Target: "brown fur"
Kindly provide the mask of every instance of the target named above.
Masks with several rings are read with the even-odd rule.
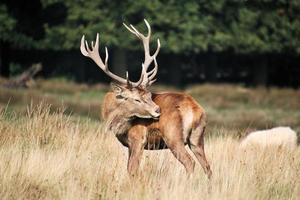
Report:
[[[137,118],[133,119],[126,118],[130,114],[126,112],[126,107],[122,108],[116,102],[116,98],[114,93],[110,92],[105,96],[102,108],[102,115],[105,120],[109,119],[111,114],[118,110],[117,115],[127,119],[128,126],[126,131],[122,130],[116,130],[115,134],[120,142],[129,149],[128,170],[130,174],[135,174],[138,168],[141,157],[144,149],[151,150],[155,150],[169,148],[176,158],[185,166],[186,170],[189,174],[193,171],[195,162],[185,148],[187,143],[203,168],[206,174],[210,177],[211,173],[210,167],[206,159],[204,151],[204,134],[207,118],[204,110],[191,96],[181,93],[168,93],[152,94],[152,101],[161,108],[161,113],[158,120]],[[183,134],[185,128],[187,134]],[[188,126],[183,123],[187,122]]]

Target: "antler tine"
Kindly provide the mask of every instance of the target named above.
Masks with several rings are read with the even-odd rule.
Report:
[[[147,37],[150,38],[151,36],[151,27],[146,19],[144,19],[144,21],[148,29],[148,32]]]
[[[124,23],[123,24],[126,28],[127,29],[142,41],[144,49],[145,55],[145,59],[143,63],[142,64],[142,70],[141,74],[140,79],[137,83],[138,83],[143,87],[149,86],[153,83],[152,80],[155,76],[157,73],[157,65],[156,58],[160,50],[160,41],[158,38],[157,43],[157,48],[154,54],[151,57],[150,50],[150,45],[151,31],[151,27],[146,19],[144,19],[144,21],[147,27],[148,31],[147,36],[144,35],[139,32],[134,26],[130,24],[130,27],[128,26]],[[147,72],[150,65],[154,60],[155,65],[154,69],[149,72]]]
[[[91,58],[106,74],[114,80],[122,84],[126,84],[130,86],[131,86],[131,82],[129,81],[128,74],[126,79],[120,77],[116,75],[109,71],[108,66],[108,60],[109,56],[108,52],[107,47],[105,47],[105,51],[106,55],[105,59],[105,63],[104,64],[99,54],[99,33],[97,33],[96,37],[95,46],[93,40],[91,43],[91,50],[86,40],[85,39],[85,35],[82,36],[80,49],[82,54],[87,57]]]
[[[143,37],[143,33],[142,35],[131,23],[130,26],[131,28],[136,34],[137,35],[141,37]]]
[[[148,73],[148,77],[150,81],[151,80],[156,76],[158,68],[158,66],[156,58],[159,52],[160,48],[160,41],[161,40],[157,39],[157,48],[155,52],[151,58],[153,59],[154,63],[154,68]]]
[[[85,44],[85,35],[83,35],[81,39],[81,44],[80,48],[81,52],[84,56],[88,56],[88,52],[86,51]]]
[[[158,65],[156,59],[156,57],[154,60],[155,66],[151,72],[149,74],[149,79],[151,80],[156,76],[158,69]]]
[[[126,77],[127,85],[130,87],[132,87],[132,84],[129,79],[129,74],[127,70],[126,73]]]
[[[140,38],[140,34],[141,35],[130,23],[130,27],[128,26],[124,23],[123,24],[127,30],[128,30],[139,38]]]
[[[160,42],[159,37],[157,40],[157,48],[154,54],[153,53],[153,57],[155,57],[155,59],[158,54],[160,50],[161,45]]]
[[[108,64],[108,60],[109,56],[107,47],[105,47],[106,56],[105,59],[105,63],[106,69],[108,69],[107,65],[108,66],[107,62]],[[98,50],[98,47],[97,48]]]

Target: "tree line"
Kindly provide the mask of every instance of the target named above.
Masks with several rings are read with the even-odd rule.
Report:
[[[95,1],[49,0],[15,1],[4,0],[0,5],[0,54],[0,69],[1,75],[9,75],[11,66],[14,61],[14,52],[35,52],[40,51],[45,57],[50,52],[71,52],[78,51],[80,38],[84,33],[89,41],[95,38],[96,32],[100,33],[101,52],[106,45],[112,53],[111,66],[116,72],[121,73],[131,64],[137,72],[142,60],[142,48],[135,37],[131,36],[121,23],[125,22],[133,24],[141,30],[147,31],[142,21],[145,17],[150,23],[153,30],[153,40],[160,38],[162,45],[160,60],[166,70],[165,74],[171,76],[175,84],[179,84],[189,78],[188,73],[195,72],[190,75],[192,82],[198,80],[216,82],[224,80],[229,76],[228,80],[242,80],[245,73],[245,80],[250,77],[252,82],[259,84],[267,84],[271,74],[274,78],[284,71],[293,72],[289,77],[294,80],[293,74],[299,73],[298,63],[300,50],[300,1],[296,0],[190,0],[161,0],[117,1],[99,0]],[[138,58],[132,63],[133,55]],[[72,57],[79,56],[75,53]]]

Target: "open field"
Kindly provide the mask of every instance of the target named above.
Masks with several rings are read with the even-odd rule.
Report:
[[[209,117],[209,123],[206,138],[206,152],[214,175],[209,183],[200,167],[196,165],[194,176],[188,180],[182,166],[171,154],[168,150],[158,151],[146,151],[143,158],[139,177],[130,180],[126,172],[127,149],[120,144],[113,135],[102,133],[102,124],[98,117],[102,98],[108,87],[101,85],[90,86],[72,83],[60,80],[53,80],[49,81],[39,80],[35,88],[28,90],[16,90],[0,89],[0,199],[299,199],[300,193],[300,148],[294,149],[272,148],[263,150],[251,151],[241,151],[238,147],[240,138],[251,129],[267,128],[277,125],[288,125],[300,133],[300,91],[285,89],[249,89],[238,86],[224,85],[215,86],[211,85],[193,86],[188,87],[186,91],[196,98],[207,110]],[[161,86],[152,90],[174,89]]]

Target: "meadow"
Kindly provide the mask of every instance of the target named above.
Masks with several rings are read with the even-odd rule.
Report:
[[[272,88],[246,88],[242,86],[224,85],[193,85],[188,87],[183,91],[192,95],[207,111],[209,121],[205,141],[206,153],[214,175],[209,182],[206,177],[201,167],[197,164],[193,176],[188,179],[183,167],[168,150],[154,151],[145,151],[138,176],[132,179],[126,173],[127,155],[127,148],[123,147],[113,135],[102,132],[102,120],[99,119],[101,102],[105,92],[109,90],[109,85],[93,85],[79,84],[61,79],[51,80],[37,80],[35,87],[28,89],[0,89],[0,199],[137,199],[299,199],[300,193],[300,146],[295,149],[278,148],[256,149],[251,151],[239,149],[239,142],[249,131],[277,126],[291,126],[295,131],[300,132],[300,90]],[[166,86],[153,87],[153,91],[169,90],[178,92],[178,89]]]

